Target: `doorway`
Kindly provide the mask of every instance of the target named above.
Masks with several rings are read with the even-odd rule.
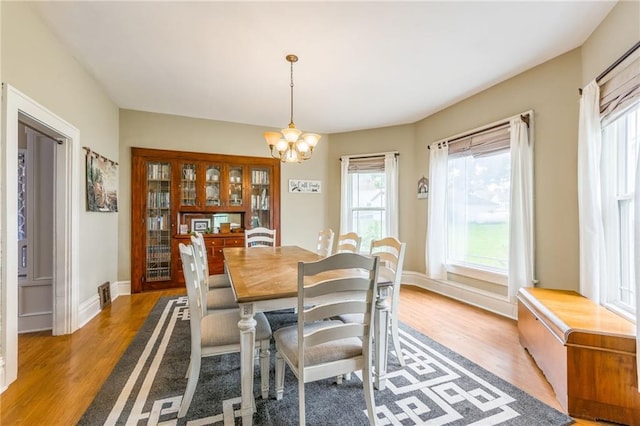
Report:
[[[53,194],[55,145],[60,142],[20,122],[18,128],[18,245],[18,332],[22,333],[48,330],[52,330],[53,298]]]
[[[18,271],[19,259],[17,247],[18,235],[18,184],[17,180],[18,136],[19,121],[61,143],[55,145],[53,160],[53,207],[52,328],[53,335],[70,334],[78,328],[79,224],[79,186],[82,181],[80,162],[80,139],[79,130],[44,107],[9,85],[3,84],[2,132],[0,192],[0,240],[2,253],[0,270],[0,393],[17,378],[18,345]]]

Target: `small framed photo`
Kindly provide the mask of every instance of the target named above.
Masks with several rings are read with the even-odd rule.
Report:
[[[423,176],[418,182],[418,189],[417,191],[419,200],[420,199],[424,199],[428,198],[429,184],[428,178],[427,178]]]
[[[201,218],[197,219],[192,219],[191,222],[191,231],[194,232],[204,232],[208,229],[210,228],[210,219],[206,218]]]

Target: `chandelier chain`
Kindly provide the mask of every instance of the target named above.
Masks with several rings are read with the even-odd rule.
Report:
[[[293,78],[293,64],[294,60],[290,61],[290,89],[291,93],[290,100],[290,122],[289,127],[294,129],[295,125],[293,119],[293,107],[294,109],[293,98],[294,85]]]

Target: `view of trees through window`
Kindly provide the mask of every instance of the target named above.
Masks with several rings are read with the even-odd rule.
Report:
[[[472,266],[503,272],[508,270],[509,250],[509,217],[510,195],[510,150],[503,150],[496,153],[479,156],[465,156],[448,158],[447,227],[448,236],[447,243],[447,263]]]
[[[352,208],[351,209],[353,231],[362,237],[360,251],[369,253],[371,241],[382,238],[386,234],[385,223],[386,204],[385,187],[385,172],[358,172],[350,175],[351,179]]]

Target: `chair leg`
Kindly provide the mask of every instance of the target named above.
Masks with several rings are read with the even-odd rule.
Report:
[[[279,352],[276,352],[275,359],[275,377],[276,399],[281,400],[283,396],[285,360]]]
[[[300,371],[300,377],[298,377],[298,386],[299,390],[298,394],[299,404],[299,426],[305,426],[306,422],[305,403],[305,395],[304,382],[302,377],[304,373]]]
[[[193,397],[198,380],[201,364],[201,359],[198,355],[197,359],[191,359],[190,364],[189,375],[187,385],[184,396],[183,396],[178,414],[178,418],[182,418],[186,415]]]
[[[270,343],[270,339],[265,339],[260,342],[260,359],[261,381],[262,399],[268,399],[269,391],[269,384],[270,350],[269,351]]]
[[[375,404],[371,369],[368,365],[370,363],[366,363],[362,370],[363,384],[363,388],[369,422],[369,425],[377,425],[377,417],[375,411]]]
[[[404,367],[405,365],[404,355],[401,348],[399,339],[398,328],[398,319],[396,315],[392,313],[391,318],[391,331],[392,339],[396,356],[399,361],[401,366]]]
[[[185,376],[185,378],[188,378],[190,374],[191,368],[191,366],[192,364],[190,359],[189,362]]]

